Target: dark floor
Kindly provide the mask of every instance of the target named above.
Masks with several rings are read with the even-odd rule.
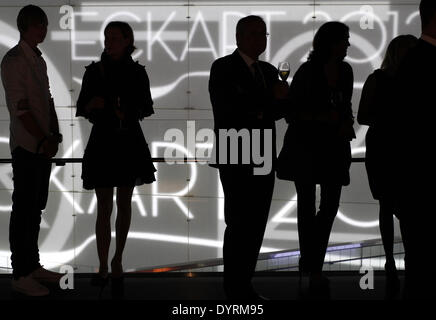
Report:
[[[160,320],[247,319],[251,320],[318,319],[321,313],[322,318],[349,319],[360,315],[364,316],[391,319],[404,318],[404,315],[424,315],[426,310],[434,314],[433,301],[418,301],[420,307],[416,307],[416,301],[402,300],[401,292],[394,297],[386,297],[384,272],[374,272],[374,290],[364,290],[360,289],[361,274],[357,272],[327,272],[330,282],[330,297],[309,295],[309,280],[304,276],[300,284],[298,272],[258,273],[253,281],[256,290],[270,301],[229,301],[225,299],[222,287],[222,273],[202,273],[189,277],[184,274],[128,274],[125,280],[125,294],[123,299],[116,299],[111,294],[110,285],[103,290],[100,297],[100,289],[89,285],[91,274],[75,274],[73,290],[64,290],[52,287],[50,296],[41,298],[29,298],[11,291],[10,276],[0,274],[0,306],[5,315],[9,306],[15,316],[18,312],[34,318],[37,312],[47,320],[47,317],[81,319],[93,318],[98,319],[112,318],[116,315],[121,315],[123,319],[140,316],[141,319]],[[405,277],[401,272],[400,277],[403,286]]]
[[[182,300],[194,301],[198,300],[204,301],[225,300],[224,293],[222,287],[222,278],[220,273],[198,273],[189,278],[186,274],[180,273],[176,274],[127,274],[125,280],[124,300],[142,300],[155,301],[159,300],[172,301]],[[259,293],[271,300],[308,300],[312,299],[308,292],[309,280],[304,276],[300,284],[298,273],[294,272],[272,272],[270,273],[259,273],[253,280],[254,286]],[[330,300],[386,300],[386,294],[384,272],[374,272],[374,289],[362,290],[360,284],[362,275],[357,272],[342,272],[326,272],[330,280]],[[40,300],[108,300],[112,298],[110,285],[103,289],[100,297],[100,288],[93,287],[89,284],[90,280],[90,274],[75,274],[74,279],[74,290],[62,290],[58,287],[49,287],[52,293],[47,297],[36,299]],[[10,275],[2,274],[0,278],[0,300],[13,300],[30,299],[12,291],[10,283]],[[402,294],[388,298],[399,299]],[[400,272],[400,278],[404,284],[404,276]]]

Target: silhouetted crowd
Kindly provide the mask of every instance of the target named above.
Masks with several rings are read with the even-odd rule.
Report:
[[[224,213],[226,226],[223,247],[224,269],[224,289],[228,299],[263,300],[251,284],[266,227],[276,178],[294,182],[297,193],[297,214],[300,254],[299,267],[300,277],[308,275],[310,292],[315,296],[328,297],[331,283],[322,271],[331,231],[339,207],[342,188],[350,184],[351,142],[356,137],[353,127],[355,121],[351,105],[354,79],[352,67],[345,60],[350,42],[349,26],[339,21],[325,22],[316,32],[308,59],[296,71],[290,84],[278,78],[279,69],[258,58],[268,46],[266,24],[260,16],[249,15],[239,20],[236,29],[237,50],[213,62],[210,73],[209,90],[214,118],[215,142],[211,167],[217,168],[224,193]],[[393,296],[400,292],[400,282],[394,257],[394,216],[398,217],[405,251],[405,277],[404,298],[430,298],[434,282],[432,271],[433,230],[435,211],[430,205],[433,193],[435,160],[433,155],[436,76],[436,0],[422,0],[419,7],[423,33],[419,39],[411,35],[400,35],[390,42],[381,67],[370,74],[364,85],[357,116],[358,123],[367,126],[365,164],[372,196],[379,201],[379,223],[386,259],[385,267],[387,292]],[[100,271],[91,278],[91,284],[103,288],[111,280],[112,294],[123,297],[124,283],[122,257],[130,227],[132,194],[135,186],[155,182],[155,168],[139,122],[154,113],[149,79],[145,67],[133,61],[131,54],[135,51],[133,29],[124,21],[111,21],[104,29],[104,49],[99,60],[86,67],[75,114],[92,122],[92,129],[83,157],[82,172],[83,188],[95,191],[97,199],[97,219],[95,229]],[[10,142],[14,186],[9,234],[13,274],[12,289],[29,296],[42,296],[50,294],[45,282],[58,283],[62,275],[45,269],[40,265],[38,241],[42,211],[47,202],[52,159],[56,154],[62,139],[47,74],[47,66],[37,46],[46,38],[48,21],[44,10],[29,4],[21,9],[16,19],[21,41],[6,53],[1,64],[1,74],[10,116]],[[271,155],[272,171],[257,174],[258,162],[240,161],[245,149],[239,139],[236,150],[229,148],[220,130],[235,131],[247,130],[253,149]],[[114,191],[116,195],[116,248],[111,263],[111,275],[108,266]],[[277,153],[275,122],[284,118],[288,125],[282,149]],[[317,185],[320,189],[319,209],[316,200]],[[266,139],[255,139],[255,133]]]

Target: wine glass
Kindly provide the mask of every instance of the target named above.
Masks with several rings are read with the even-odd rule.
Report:
[[[290,73],[290,66],[288,62],[279,62],[278,67],[279,75],[282,80],[282,81],[286,81]]]

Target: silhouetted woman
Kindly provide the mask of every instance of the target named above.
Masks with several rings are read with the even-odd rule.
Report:
[[[328,289],[328,279],[322,276],[322,269],[332,226],[338,210],[342,187],[350,183],[349,170],[351,159],[350,141],[355,137],[351,104],[353,85],[353,74],[351,66],[344,61],[349,45],[349,29],[345,24],[338,22],[329,22],[322,25],[315,35],[313,42],[313,50],[310,54],[307,62],[303,63],[297,71],[290,86],[288,114],[286,118],[289,125],[285,137],[283,148],[279,157],[277,176],[282,179],[294,181],[298,196],[297,209],[298,229],[301,259],[299,264],[300,272],[310,272],[310,286],[315,289]],[[316,184],[320,184],[321,194],[319,212],[316,212]]]
[[[84,153],[82,171],[83,187],[88,190],[95,189],[97,200],[96,238],[98,255],[100,264],[99,273],[94,276],[91,282],[95,285],[103,285],[107,283],[108,275],[108,255],[111,238],[111,228],[110,219],[113,206],[113,194],[116,187],[117,218],[116,223],[116,249],[111,264],[113,287],[122,287],[123,274],[122,257],[131,221],[131,201],[134,187],[146,183],[152,183],[155,179],[154,175],[155,171],[147,144],[138,121],[154,113],[149,81],[145,68],[132,60],[131,54],[135,50],[133,32],[130,26],[124,22],[115,21],[109,23],[104,30],[105,40],[105,48],[101,56],[101,61],[90,65],[86,69],[79,98],[77,104],[77,116],[82,116],[88,119],[93,125],[89,140]]]
[[[405,57],[409,50],[417,44],[417,37],[410,35],[401,35],[391,41],[386,52],[382,66],[368,77],[363,88],[357,119],[360,124],[369,126],[366,136],[366,156],[365,163],[370,187],[373,197],[379,201],[379,226],[386,257],[385,271],[386,271],[388,288],[395,291],[399,290],[399,281],[393,253],[394,229],[393,216],[398,214],[395,203],[395,197],[393,185],[394,180],[391,171],[393,158],[387,146],[392,143],[393,135],[391,127],[391,114],[396,111],[393,104],[395,93],[395,76],[401,61]]]

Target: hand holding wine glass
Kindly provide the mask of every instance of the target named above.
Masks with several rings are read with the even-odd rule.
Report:
[[[279,62],[278,67],[279,75],[282,81],[278,81],[275,85],[273,89],[273,93],[275,98],[278,99],[283,99],[287,97],[289,88],[288,84],[286,81],[290,73],[290,66],[288,62]]]
[[[286,81],[290,73],[290,66],[288,62],[280,62],[278,65],[278,67],[279,75],[282,81]]]

